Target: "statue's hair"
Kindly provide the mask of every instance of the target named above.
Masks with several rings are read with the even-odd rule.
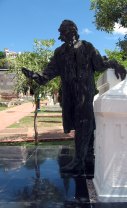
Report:
[[[78,29],[76,25],[73,21],[69,20],[63,20],[60,26],[59,30],[60,30],[64,27],[71,27],[75,30],[78,31]]]
[[[67,27],[71,28],[69,29],[74,32],[76,37],[77,37],[77,40],[79,38],[78,31],[78,29],[76,25],[73,21],[69,20],[63,20],[58,30],[59,30],[59,32],[62,30],[67,28]]]

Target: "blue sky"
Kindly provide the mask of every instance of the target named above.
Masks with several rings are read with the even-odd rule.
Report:
[[[56,42],[54,48],[55,48],[61,45],[61,43],[58,39],[59,35],[58,30],[59,26],[64,19],[68,19],[72,20],[76,23],[79,30],[80,39],[88,41],[92,43],[100,52],[103,56],[105,53],[105,49],[109,49],[113,50],[116,46],[115,44],[119,37],[123,37],[125,31],[116,27],[115,32],[111,35],[105,32],[97,31],[94,22],[93,24],[94,18],[94,11],[90,11],[90,0],[0,0],[0,17],[1,21],[0,26],[0,51],[4,51],[4,48],[9,48],[9,50],[18,52],[29,51],[33,51],[33,41],[35,38],[40,39],[48,39],[53,38]]]

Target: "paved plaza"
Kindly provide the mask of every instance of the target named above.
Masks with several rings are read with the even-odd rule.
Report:
[[[33,142],[34,140],[34,125],[30,127],[20,128],[7,128],[11,125],[15,123],[17,123],[24,117],[29,116],[33,117],[35,115],[30,113],[35,111],[35,106],[31,103],[33,102],[28,102],[30,103],[25,103],[15,107],[9,108],[0,112],[0,142]],[[56,125],[54,126],[50,125],[49,127],[44,127],[43,124],[41,129],[38,128],[39,134],[39,141],[55,141],[73,139],[74,135],[73,132],[70,134],[64,134],[62,124],[58,126],[56,122]],[[38,113],[38,117],[44,117],[42,116],[48,117],[52,116],[52,117],[57,115],[59,118],[61,115],[61,111],[60,107],[56,105],[57,106],[49,106],[45,107],[46,111],[46,113]]]
[[[75,175],[62,175],[60,171],[61,166],[68,162],[72,159],[73,151],[74,151],[72,147],[67,148],[67,147],[58,145],[58,146],[51,147],[53,146],[37,147],[38,148],[21,146],[22,147],[14,146],[15,147],[10,146],[0,147],[0,208],[21,208],[25,207],[50,208],[127,208],[127,203],[102,203],[98,202],[95,190],[93,185],[92,178],[87,176],[83,175],[79,177]]]

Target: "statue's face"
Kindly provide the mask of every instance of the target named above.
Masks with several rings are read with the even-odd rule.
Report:
[[[76,38],[75,39],[75,35],[74,31],[72,31],[71,27],[67,26],[69,27],[65,26],[67,27],[63,27],[58,30],[60,33],[60,35],[58,39],[59,39],[64,42],[68,44],[72,44]]]

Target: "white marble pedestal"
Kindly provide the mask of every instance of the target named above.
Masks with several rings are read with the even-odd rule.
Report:
[[[109,68],[111,69],[106,70],[99,78],[97,82],[97,88],[99,91],[99,95],[101,95],[106,92],[106,91],[110,89],[119,83],[120,83],[121,79],[117,79],[114,72],[114,69],[113,69]]]
[[[96,100],[94,104],[94,108],[96,120],[96,134],[95,155],[96,153],[95,162],[95,170],[94,183],[97,193],[99,201],[108,202],[127,202],[127,79],[118,84],[114,87],[102,95]]]

